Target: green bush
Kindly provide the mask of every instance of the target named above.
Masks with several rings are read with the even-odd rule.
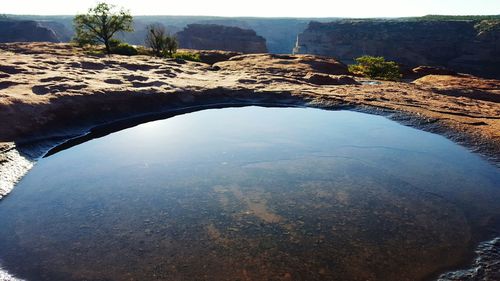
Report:
[[[446,20],[465,21],[469,21],[474,20],[472,21],[491,20],[500,20],[500,15],[427,15],[422,17],[410,18],[411,19],[415,19],[425,21],[437,21]]]
[[[136,47],[138,54],[139,55],[143,55],[152,56],[153,54],[153,53],[150,49],[143,46],[140,46],[140,45]]]
[[[481,21],[474,26],[478,33],[491,31],[496,29],[500,29],[500,20],[485,20]]]
[[[189,61],[201,62],[200,54],[198,53],[184,52],[180,51],[182,52],[177,52],[172,55],[172,58],[181,59]]]
[[[93,38],[87,37],[83,36],[75,37],[70,41],[80,47],[84,48],[88,48],[97,44],[95,40]]]
[[[386,61],[383,57],[363,56],[356,59],[358,64],[348,66],[349,71],[354,74],[361,75],[372,79],[397,81],[401,78],[401,74],[398,65],[394,62],[390,61]]]
[[[121,44],[124,43],[118,39],[112,38],[110,38],[108,43],[111,49],[116,48]]]
[[[111,47],[111,53],[114,54],[124,55],[129,56],[133,56],[138,54],[138,52],[136,48],[126,43],[119,43],[119,44],[113,47]]]

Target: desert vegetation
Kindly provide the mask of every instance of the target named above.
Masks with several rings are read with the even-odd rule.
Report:
[[[491,30],[500,27],[500,15],[426,15],[426,16],[415,18],[408,18],[412,20],[425,21],[471,21],[475,23],[474,27],[478,32],[478,33],[490,31]]]
[[[191,61],[200,62],[201,60],[200,54],[198,53],[189,52],[185,51],[182,51],[174,53],[172,57],[176,59],[179,59]]]
[[[166,30],[162,25],[158,24],[152,24],[147,27],[148,31],[145,41],[146,47],[150,48],[154,56],[161,57],[172,57],[176,52],[178,47],[178,43],[175,37],[168,34]]]
[[[401,74],[397,63],[391,61],[387,61],[382,57],[367,56],[363,56],[356,59],[357,64],[351,65],[350,64],[348,68],[350,72],[354,74],[363,76],[374,79],[385,80],[397,81],[401,78]]]
[[[80,46],[88,48],[88,53],[97,55],[102,54],[103,50],[107,54],[116,54],[128,56],[141,55],[150,55],[163,58],[170,58],[194,61],[201,61],[199,54],[185,51],[177,52],[178,46],[178,42],[174,35],[169,34],[163,25],[159,24],[152,24],[147,27],[147,34],[145,40],[145,46],[134,46],[119,40],[114,37],[118,32],[129,32],[133,31],[132,26],[133,18],[127,10],[102,2],[89,9],[87,14],[77,15],[74,19],[74,23],[76,34],[72,41]],[[98,48],[99,45],[104,45],[104,50]]]
[[[76,42],[80,45],[84,45],[88,44],[93,45],[100,43],[104,44],[107,55],[112,53],[110,41],[112,40],[114,35],[119,32],[128,32],[133,31],[132,25],[133,21],[133,18],[129,12],[123,9],[117,9],[115,6],[102,2],[89,9],[87,14],[83,14],[77,15],[74,19],[75,30],[76,34],[74,40]],[[119,48],[126,48],[124,45]]]
[[[137,55],[139,54],[138,49],[133,46],[129,44],[114,38],[110,40],[110,53],[115,54],[130,56]]]
[[[457,20],[461,21],[466,20],[474,21],[491,20],[500,20],[500,15],[428,15],[424,16],[415,18],[410,18],[408,19],[427,20],[432,21],[432,20],[436,21],[447,20]]]

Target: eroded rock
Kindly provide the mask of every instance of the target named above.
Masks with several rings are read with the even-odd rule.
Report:
[[[353,77],[345,75],[334,76],[323,74],[312,73],[308,73],[304,79],[308,82],[313,84],[320,85],[359,85],[360,83],[356,81]]]
[[[363,55],[382,56],[389,60],[413,67],[420,65],[425,65],[446,67],[461,72],[499,79],[500,75],[500,50],[497,46],[500,42],[500,24],[495,25],[485,30],[480,29],[480,21],[434,20],[342,20],[328,23],[311,22],[305,31],[299,34],[294,52],[300,54],[314,54],[334,57],[345,63],[354,63],[354,59]]]
[[[212,24],[190,24],[184,29],[176,34],[181,48],[203,50],[215,50],[232,51],[246,53],[267,53],[266,40],[262,37],[257,35],[255,31],[247,29],[243,29],[238,27],[234,27]]]

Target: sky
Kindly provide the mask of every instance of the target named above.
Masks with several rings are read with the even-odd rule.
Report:
[[[268,17],[390,17],[421,16],[429,14],[458,15],[485,15],[500,14],[500,0],[339,0],[303,0],[299,1],[289,0],[248,0],[244,1],[230,0],[184,0],[180,1],[162,0],[108,0],[105,2],[128,8],[133,15],[193,15],[226,16],[234,17],[241,16]],[[0,14],[60,15],[71,15],[84,12],[90,7],[96,4],[97,0],[0,0]]]

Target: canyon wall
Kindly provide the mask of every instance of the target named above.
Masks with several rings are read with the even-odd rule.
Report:
[[[457,71],[495,78],[500,78],[500,22],[465,20],[461,21],[455,20],[428,21],[422,20],[343,20],[327,23],[311,22],[305,31],[298,35],[294,53],[323,55],[337,58],[345,63],[353,63],[354,59],[363,55],[381,56],[407,66],[414,66],[423,65],[447,67]]]
[[[237,27],[233,27],[211,24],[191,24],[176,34],[180,48],[203,50],[214,50],[233,51],[245,53],[267,53],[266,40],[262,37],[257,35],[255,31],[248,29],[244,29]]]
[[[51,28],[45,27],[40,23],[36,21],[26,20],[22,20],[0,19],[0,43],[17,42],[60,42],[60,41],[55,32]]]

